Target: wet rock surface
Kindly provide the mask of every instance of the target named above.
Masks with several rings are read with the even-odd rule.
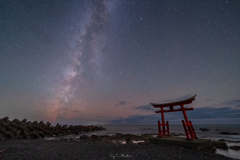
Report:
[[[228,145],[223,141],[213,141],[213,146],[214,144],[215,148],[227,150],[228,149]]]
[[[34,139],[48,137],[56,136],[60,135],[79,134],[86,132],[95,131],[105,130],[105,128],[89,125],[91,126],[75,125],[77,126],[69,125],[61,125],[57,123],[56,126],[52,126],[49,122],[45,123],[42,121],[35,121],[31,122],[26,120],[28,119],[24,119],[21,121],[17,119],[13,119],[12,121],[7,117],[3,117],[5,118],[0,118],[0,140],[11,139]]]
[[[240,146],[239,146],[233,145],[235,146],[229,146],[230,149],[238,151],[239,149],[240,151]]]

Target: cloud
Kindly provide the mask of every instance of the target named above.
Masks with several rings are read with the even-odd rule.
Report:
[[[153,114],[149,115],[133,115],[126,118],[119,117],[114,119],[112,119],[106,123],[125,124],[148,124],[155,123],[159,120],[161,120],[161,114]],[[176,119],[179,117],[173,114],[166,114],[165,117],[166,120],[172,119]]]
[[[229,118],[240,118],[240,116],[236,114],[234,114],[232,113],[240,112],[240,110],[231,109],[230,107],[217,108],[209,107],[206,107],[202,108],[198,108],[194,109],[192,113],[188,115],[188,117],[194,119],[198,118],[202,119],[207,118],[218,118],[222,117],[226,118],[226,120]]]
[[[152,111],[157,111],[157,109],[155,108],[150,104],[146,105],[144,105],[136,107],[134,108],[138,110]],[[158,110],[159,110],[159,109],[158,108]]]
[[[233,107],[240,107],[240,99],[234,99],[236,100],[232,100],[224,102],[222,103],[225,105],[229,105]]]
[[[127,101],[122,101],[120,102],[116,105],[114,106],[125,105],[127,104]]]
[[[233,109],[228,107],[218,108],[209,107],[205,107],[203,108],[197,108],[192,111],[187,111],[187,115],[189,119],[190,120],[194,123],[196,124],[205,123],[219,124],[223,123],[228,124],[240,124],[240,110]],[[156,113],[149,115],[134,115],[124,118],[120,117],[113,119],[112,119],[107,123],[114,123],[119,124],[117,123],[124,124],[154,124],[159,120],[161,120],[161,114],[154,114]],[[172,112],[170,113],[166,113],[164,114],[165,118],[165,120],[171,122],[172,124],[176,124],[177,122],[179,125],[184,118],[182,112]],[[140,106],[135,108],[135,109],[148,110],[152,110],[147,108],[147,104],[146,106]]]
[[[132,115],[134,116],[130,116],[126,118],[119,117],[111,120],[107,123],[113,123],[120,124],[118,123],[125,124],[129,124],[144,123],[152,123],[156,122],[157,115]]]
[[[118,103],[120,104],[118,105],[126,105],[126,101],[122,101]]]

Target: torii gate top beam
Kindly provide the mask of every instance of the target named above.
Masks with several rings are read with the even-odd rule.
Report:
[[[160,108],[165,107],[176,106],[188,104],[192,103],[193,100],[195,100],[196,95],[193,96],[187,99],[179,101],[168,103],[164,103],[160,104],[152,103],[150,102],[151,105],[155,107],[153,108]]]

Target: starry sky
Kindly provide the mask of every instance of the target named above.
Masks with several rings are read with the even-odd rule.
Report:
[[[197,94],[196,100],[186,107],[194,107],[193,111],[186,112],[194,124],[240,124],[240,1],[236,0],[221,1],[217,0],[148,0],[73,0],[69,1],[61,0],[14,0],[10,1],[0,0],[0,118],[7,116],[11,119],[17,118],[21,119],[49,121],[53,123],[76,124],[155,124],[162,118],[148,102],[163,103],[184,99]],[[183,118],[182,113],[175,112],[165,114],[165,119],[172,123],[180,123]]]

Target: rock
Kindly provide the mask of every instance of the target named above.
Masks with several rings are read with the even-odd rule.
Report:
[[[11,139],[15,137],[13,133],[11,132],[13,131],[6,131],[5,133],[6,137]]]
[[[239,149],[240,151],[240,146],[239,146],[233,145],[235,146],[229,146],[230,149],[238,151]]]
[[[86,135],[82,135],[78,138],[81,140],[84,140],[85,141],[89,139],[90,138]]]
[[[12,126],[11,131],[15,134],[13,135],[17,135],[17,129],[13,127]]]
[[[42,138],[43,138],[47,135],[42,132],[44,131],[40,131],[39,133]]]
[[[9,118],[10,117],[5,116],[7,117],[1,118],[6,122],[7,122]]]
[[[22,133],[23,134],[23,138],[28,139],[30,138],[28,133],[25,129]]]
[[[153,135],[151,134],[143,134],[140,136],[145,137],[153,137]]]
[[[115,136],[122,136],[124,134],[120,133],[116,133]]]
[[[30,138],[35,139],[40,138],[40,135],[35,131],[29,133]]]
[[[179,133],[171,133],[170,136],[183,136],[183,134]]]
[[[0,140],[5,140],[6,137],[4,136],[5,135],[0,133]]]
[[[5,127],[0,125],[0,133],[4,133],[3,134],[6,132],[6,128]]]
[[[27,119],[23,119],[22,122],[25,123],[27,122]]]
[[[200,128],[201,131],[207,131],[211,129],[205,128]]]
[[[227,150],[228,148],[227,144],[225,142],[221,141],[214,141],[213,144],[216,148],[221,149]]]
[[[12,120],[12,122],[19,123],[21,122],[16,118]]]
[[[17,130],[16,135],[18,137],[20,137],[21,134],[21,130]]]
[[[96,135],[92,135],[91,138],[93,140],[98,140],[100,138]]]
[[[133,143],[131,139],[129,138],[130,137],[126,138],[126,144],[128,144]]]
[[[212,145],[210,145],[205,148],[201,150],[209,153],[214,153],[216,151],[216,147]]]
[[[38,123],[38,121],[33,121],[33,123],[37,125]]]
[[[11,121],[8,117],[3,117],[5,118],[0,119],[0,133],[7,138],[15,138],[15,137],[19,139],[24,138],[40,138],[40,137],[44,138],[45,136],[62,135],[73,134],[77,134],[81,133],[85,130],[86,131],[95,131],[102,130],[105,128],[89,125],[91,126],[84,126],[78,125],[74,126],[62,125],[58,123],[57,122],[56,126],[51,126],[51,123],[47,122],[47,123],[42,122],[44,121],[35,121],[31,122],[26,120],[28,119],[24,119],[21,121],[15,118],[15,119]],[[101,137],[96,136],[94,137],[90,137],[94,140],[99,140]]]
[[[223,141],[231,143],[240,143],[240,141],[235,141],[229,140],[221,139],[218,141]]]
[[[136,143],[139,145],[149,145],[149,142],[145,141],[143,142]]]
[[[221,132],[220,134],[227,135],[240,135],[237,133],[225,132]]]

